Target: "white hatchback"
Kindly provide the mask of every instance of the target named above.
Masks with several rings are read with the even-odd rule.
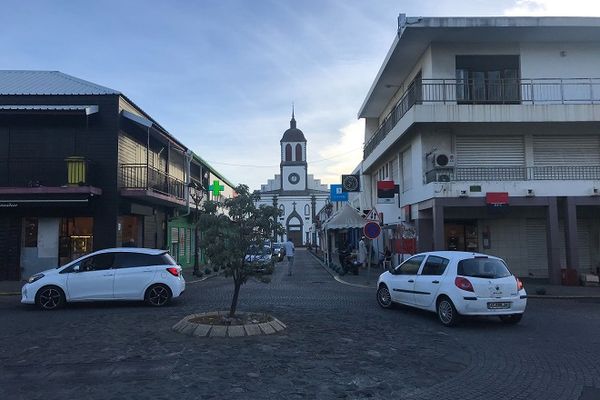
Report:
[[[173,298],[180,296],[185,289],[185,281],[182,275],[182,269],[165,250],[137,248],[115,248],[97,251],[82,257],[63,266],[41,272],[30,277],[22,289],[22,303],[35,304],[46,311],[59,308],[67,302],[123,300],[144,300],[147,304],[158,307],[165,305]]]
[[[441,323],[447,326],[455,325],[459,320],[461,315],[474,315],[497,316],[505,323],[519,323],[526,308],[527,295],[520,280],[511,273],[503,260],[497,257],[476,253],[449,251],[436,251],[414,255],[398,266],[380,275],[377,288],[377,301],[382,308],[389,308],[398,303],[436,312]]]

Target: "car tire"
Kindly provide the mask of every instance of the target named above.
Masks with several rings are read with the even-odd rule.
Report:
[[[391,295],[388,288],[385,284],[381,284],[378,289],[376,295],[377,301],[380,306],[381,307],[385,309],[389,309],[393,307],[393,303],[391,297]]]
[[[156,284],[149,287],[146,291],[144,299],[147,304],[153,307],[161,307],[167,305],[170,301],[172,297],[171,291],[169,287],[163,284]]]
[[[39,289],[36,294],[35,299],[35,304],[41,309],[45,311],[50,311],[58,309],[64,306],[66,302],[65,294],[62,289],[57,286],[45,286]]]
[[[523,314],[513,314],[511,315],[503,315],[499,316],[500,319],[503,323],[508,324],[517,324],[521,321]]]
[[[445,326],[449,327],[456,326],[460,320],[460,316],[451,300],[447,296],[443,296],[438,299],[436,309],[439,321]]]

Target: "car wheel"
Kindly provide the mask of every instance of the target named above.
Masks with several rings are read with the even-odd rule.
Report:
[[[36,295],[35,302],[42,310],[54,310],[62,307],[66,302],[65,296],[63,290],[56,286],[46,286],[39,289]]]
[[[508,324],[516,324],[520,322],[522,318],[523,314],[514,314],[510,315],[503,315],[499,316],[500,319],[503,323]]]
[[[166,285],[162,284],[157,284],[148,288],[145,295],[145,302],[149,305],[155,307],[160,307],[168,304],[172,296],[170,289]]]
[[[459,322],[460,316],[452,302],[448,297],[444,296],[439,299],[437,305],[437,313],[439,321],[445,326],[449,327],[454,326]]]
[[[377,291],[377,296],[376,294],[378,304],[383,308],[387,309],[392,308],[393,304],[389,290],[385,284],[381,284],[383,285],[380,285]]]

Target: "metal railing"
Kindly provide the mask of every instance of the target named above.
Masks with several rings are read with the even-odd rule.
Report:
[[[429,171],[425,174],[426,183],[435,182],[470,181],[516,181],[539,180],[600,180],[600,166],[539,166],[537,167],[475,167],[459,168],[437,169]]]
[[[73,186],[82,185],[90,185],[94,183],[90,161],[79,157],[76,162],[71,162],[64,158],[12,158],[0,158],[0,186],[9,187],[57,187],[69,185]]]
[[[368,142],[364,145],[364,159],[368,156],[387,135],[407,112],[416,104],[430,103],[447,104],[487,104],[491,105],[512,104],[600,104],[600,78],[541,78],[534,79],[424,79],[411,84]]]
[[[160,193],[173,196],[179,199],[184,199],[184,182],[169,175],[165,172],[144,164],[120,164],[120,187],[130,189],[140,189],[153,190]]]

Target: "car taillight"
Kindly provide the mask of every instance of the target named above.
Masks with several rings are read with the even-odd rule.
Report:
[[[174,276],[178,277],[179,275],[179,269],[175,267],[170,267],[166,269],[166,270]]]
[[[518,291],[522,290],[524,287],[522,282],[516,277],[515,277],[517,284]]]
[[[463,277],[456,277],[455,280],[455,285],[460,289],[467,291],[474,292],[474,288],[469,280]]]

